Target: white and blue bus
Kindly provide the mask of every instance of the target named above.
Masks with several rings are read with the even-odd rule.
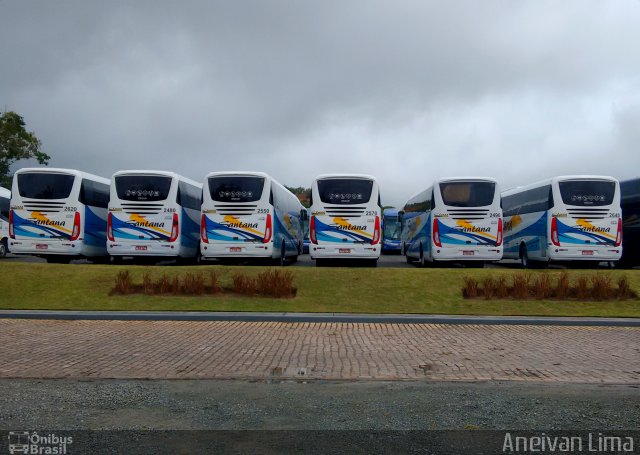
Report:
[[[543,266],[552,261],[589,261],[594,262],[619,260],[622,253],[622,225],[620,199],[620,185],[616,179],[606,176],[576,175],[574,176],[560,176],[526,186],[509,190],[502,193],[502,205],[504,214],[505,258],[519,259],[523,267],[528,267],[531,260]]]
[[[409,262],[417,261],[422,267],[428,262],[461,262],[477,266],[483,266],[485,262],[499,261],[503,255],[502,238],[502,211],[500,207],[500,194],[497,181],[491,178],[481,177],[455,177],[436,180],[434,184],[416,194],[406,202],[399,216],[402,224],[401,240],[403,253]]]
[[[76,170],[51,168],[25,168],[17,171],[13,178],[9,223],[10,235],[9,248],[12,253],[34,255],[46,258],[48,262],[68,263],[71,259],[88,258],[97,261],[108,259],[106,247],[107,213],[109,198],[109,180],[104,178]]]
[[[327,259],[350,259],[367,260],[372,266],[376,265],[381,253],[381,208],[379,187],[375,177],[369,175],[353,174],[325,174],[319,176],[313,181],[311,189],[310,226],[310,257],[316,261],[316,265],[323,265]]]
[[[292,262],[296,261],[303,248],[304,222],[307,218],[307,212],[296,196],[266,173],[256,172],[212,172],[205,177],[201,221],[201,254],[203,259],[246,258],[269,258],[278,260],[282,266],[288,258]]]
[[[8,251],[9,227],[9,216],[11,192],[3,187],[0,187],[0,257],[5,257]]]
[[[401,253],[400,229],[401,225],[398,215],[399,211],[395,208],[387,208],[383,210],[382,229],[382,253]]]
[[[172,172],[145,170],[125,170],[117,172],[112,176],[108,220],[108,251],[114,262],[118,262],[124,257],[196,259],[199,254],[200,218],[202,201],[202,184],[191,180]]]

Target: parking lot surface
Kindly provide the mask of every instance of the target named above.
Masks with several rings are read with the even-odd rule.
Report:
[[[640,329],[629,327],[583,327],[419,324],[238,322],[228,321],[90,321],[0,320],[0,378],[143,378],[163,379],[196,378],[261,379],[286,378],[355,380],[359,379],[414,380],[502,380],[626,384],[640,384]]]

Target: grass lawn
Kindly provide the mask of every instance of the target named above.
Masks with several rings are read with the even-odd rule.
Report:
[[[503,300],[466,300],[462,298],[461,289],[464,276],[472,276],[480,280],[488,276],[511,275],[515,273],[550,273],[554,281],[560,270],[530,271],[499,269],[445,269],[341,268],[287,267],[295,276],[295,284],[298,289],[297,297],[290,299],[253,298],[230,295],[194,297],[132,295],[128,296],[109,296],[117,272],[125,269],[131,272],[135,282],[140,283],[145,270],[155,277],[201,271],[208,275],[210,269],[218,270],[223,285],[230,285],[234,273],[258,274],[266,268],[254,266],[157,267],[79,264],[63,265],[36,263],[0,262],[0,309],[101,310],[156,310],[312,312],[395,313],[510,315],[640,317],[640,300],[595,302],[531,300],[527,301]],[[614,282],[622,275],[627,276],[633,290],[640,294],[640,271],[596,270],[570,270],[572,280],[581,275],[610,274]]]

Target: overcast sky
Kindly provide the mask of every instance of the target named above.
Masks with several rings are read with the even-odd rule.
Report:
[[[230,0],[223,2],[0,0],[0,108],[20,112],[52,158],[50,166],[76,168],[107,177],[121,169],[166,169],[200,181],[211,170],[252,170],[268,172],[285,185],[308,187],[316,174],[331,172],[371,173],[380,180],[383,204],[396,205],[440,176],[483,175],[496,177],[505,188],[561,174],[608,174],[622,179],[640,176],[640,1],[540,1],[371,1]]]

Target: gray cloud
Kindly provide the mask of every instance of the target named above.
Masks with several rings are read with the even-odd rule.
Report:
[[[336,2],[253,1],[233,2],[103,2],[5,0],[0,2],[0,103],[23,114],[57,166],[76,167],[107,176],[121,168],[168,168],[200,180],[210,170],[237,169],[264,170],[287,184],[308,186],[318,172],[371,172],[381,180],[384,202],[397,204],[434,178],[447,175],[492,175],[509,187],[562,173],[605,173],[624,178],[638,174],[637,131],[640,110],[639,81],[640,3],[631,1],[611,2],[470,1]]]

